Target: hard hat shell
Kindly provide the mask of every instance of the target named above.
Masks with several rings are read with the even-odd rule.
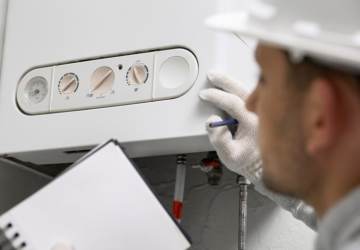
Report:
[[[265,43],[288,50],[293,57],[301,58],[305,55],[323,62],[353,69],[359,72],[360,68],[360,0],[317,0],[313,1],[307,0],[251,0],[248,4],[241,12],[234,13],[220,14],[210,17],[205,20],[205,24],[209,27],[214,29],[223,30],[258,39],[260,43]]]

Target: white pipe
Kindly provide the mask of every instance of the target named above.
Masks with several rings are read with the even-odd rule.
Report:
[[[178,221],[180,224],[183,202],[184,191],[185,185],[186,165],[186,156],[184,155],[179,155],[178,157],[178,161],[176,173],[175,190],[174,194],[173,211],[173,215]]]

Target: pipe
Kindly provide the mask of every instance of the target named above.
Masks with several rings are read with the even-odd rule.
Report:
[[[178,155],[177,158],[177,166],[176,173],[175,190],[174,194],[173,211],[173,216],[177,219],[179,223],[181,222],[181,218],[183,203],[184,190],[185,186],[186,165],[186,155]]]
[[[238,243],[238,250],[245,250],[246,231],[247,215],[247,194],[248,196],[247,190],[247,186],[250,185],[250,181],[248,180],[244,177],[240,175],[238,175],[237,179],[237,183],[238,183],[240,188],[239,195],[239,222]]]

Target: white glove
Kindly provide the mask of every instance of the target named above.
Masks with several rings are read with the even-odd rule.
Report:
[[[211,103],[223,110],[238,121],[238,127],[234,137],[226,126],[210,128],[208,124],[215,122],[222,121],[221,117],[213,115],[206,121],[206,128],[209,134],[210,141],[216,150],[221,161],[231,170],[245,177],[255,184],[260,178],[260,174],[262,170],[259,150],[257,144],[257,117],[246,110],[245,103],[248,93],[244,87],[234,79],[221,72],[214,70],[208,72],[208,78],[214,85],[223,90],[215,89],[206,89],[201,91],[199,95],[201,99]]]
[[[211,116],[206,123],[206,129],[209,135],[210,141],[217,152],[219,157],[223,164],[231,170],[249,179],[254,185],[256,190],[278,203],[282,207],[292,213],[294,217],[301,220],[311,228],[316,230],[317,226],[317,219],[313,208],[307,205],[301,200],[275,193],[267,189],[262,182],[262,163],[258,146],[257,145],[257,118],[246,109],[245,103],[248,93],[245,87],[234,79],[219,71],[215,70],[210,70],[207,75],[208,79],[219,89],[214,88],[202,90],[199,95],[201,99],[214,105],[223,110],[238,121],[238,127],[234,137],[226,126],[210,128],[209,124],[223,120],[217,116]]]

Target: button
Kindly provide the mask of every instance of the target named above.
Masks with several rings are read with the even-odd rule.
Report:
[[[189,77],[190,70],[188,62],[182,57],[177,56],[167,59],[162,65],[159,74],[159,80],[161,84],[162,85],[166,88],[173,89],[171,88],[176,88],[184,84]]]

